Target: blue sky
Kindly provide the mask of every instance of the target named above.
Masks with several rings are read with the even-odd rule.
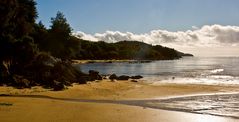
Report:
[[[83,39],[94,41],[98,41],[103,40],[107,42],[115,42],[125,40],[136,40],[151,44],[157,44],[173,48],[177,50],[194,54],[197,56],[239,56],[239,0],[36,0],[39,16],[38,21],[42,20],[47,27],[50,25],[50,18],[55,16],[58,10],[64,13],[69,23],[73,29],[73,34]]]
[[[57,11],[60,11],[64,13],[68,21],[74,30],[75,31],[81,31],[92,34],[95,33],[102,33],[108,30],[125,32],[127,31],[135,33],[145,33],[155,29],[162,29],[170,31],[184,31],[190,29],[194,26],[200,27],[204,25],[220,24],[221,25],[230,25],[239,26],[239,0],[36,0],[39,17],[38,20],[42,20],[45,25],[49,27],[50,18],[55,16]]]

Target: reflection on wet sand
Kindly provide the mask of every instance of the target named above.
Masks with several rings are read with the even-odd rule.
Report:
[[[226,94],[204,95],[190,96],[182,97],[178,97],[166,99],[158,99],[136,100],[94,100],[67,98],[58,98],[40,95],[6,95],[2,94],[4,95],[0,95],[2,97],[14,97],[31,98],[35,98],[48,99],[65,101],[78,102],[85,102],[102,103],[119,104],[135,106],[139,106],[145,108],[161,109],[185,112],[201,114],[220,116],[225,117],[229,117],[237,119],[239,119],[239,94]]]

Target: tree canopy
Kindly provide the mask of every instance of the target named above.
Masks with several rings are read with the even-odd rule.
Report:
[[[78,40],[71,36],[71,28],[63,14],[64,13],[58,12],[56,17],[51,19],[52,25],[50,29],[46,29],[41,22],[35,23],[36,17],[37,19],[36,2],[33,0],[0,0],[0,22],[1,20],[0,29],[0,84],[15,85],[20,84],[25,87],[31,85],[43,84],[49,86],[56,86],[56,84],[68,84],[73,81],[74,82],[79,80],[75,77],[80,77],[80,73],[70,65],[64,62],[61,62],[61,59],[65,60],[70,58],[78,48],[77,44]],[[60,58],[59,61],[50,55],[51,54],[56,57]],[[60,74],[63,77],[59,77]],[[55,71],[56,68],[58,72]]]
[[[35,41],[38,45],[39,49],[42,51],[48,52],[52,55],[58,58],[60,58],[64,60],[67,60],[73,57],[75,57],[75,51],[76,53],[78,49],[79,51],[79,42],[75,37],[71,36],[71,32],[72,30],[70,26],[67,22],[67,20],[64,16],[62,12],[57,12],[56,17],[52,18],[51,19],[51,24],[50,29],[46,29],[42,23],[40,22],[34,27],[36,28],[35,31],[36,31],[34,35],[36,41]]]
[[[72,82],[85,83],[87,76],[74,68],[68,61],[72,59],[139,59],[137,60],[146,59],[154,60],[165,59],[176,59],[181,57],[184,54],[175,50],[160,46],[154,46],[139,42],[133,41],[125,41],[116,43],[94,42],[86,41],[73,36],[71,34],[72,29],[68,23],[67,20],[62,12],[57,12],[56,17],[51,18],[51,25],[49,29],[44,26],[40,20],[39,24],[35,22],[37,17],[36,2],[33,0],[0,0],[0,74],[0,84],[15,85],[26,87],[34,85],[43,85],[49,87],[53,87],[62,88],[66,85],[70,85]]]
[[[142,42],[134,41],[123,41],[115,43],[107,43],[102,41],[98,42],[93,42],[79,39],[80,43],[80,49],[77,54],[76,58],[79,59],[88,59],[97,60],[116,59],[121,60],[119,59],[142,60],[167,60],[176,59],[180,58],[186,54],[183,53],[170,48],[165,47],[158,45],[153,46]]]

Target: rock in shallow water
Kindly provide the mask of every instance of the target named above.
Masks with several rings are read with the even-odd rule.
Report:
[[[111,74],[113,75],[110,75],[109,79],[112,80],[114,80],[118,78],[116,74]]]
[[[131,82],[139,82],[136,80],[131,80]]]
[[[129,78],[134,79],[140,79],[144,77],[140,75],[135,75],[137,76],[132,76]]]
[[[98,71],[93,70],[89,70],[89,76],[90,80],[102,80],[103,79],[102,76],[100,76]]]
[[[127,80],[131,77],[129,76],[123,75],[121,76],[120,76],[116,79],[119,80]]]

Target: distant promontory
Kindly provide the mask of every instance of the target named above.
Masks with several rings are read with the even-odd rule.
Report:
[[[183,53],[171,48],[160,46],[162,45],[152,45],[137,41],[122,41],[114,43],[107,43],[103,41],[95,42],[79,39],[80,45],[80,49],[77,53],[75,58],[77,59],[92,60],[110,60],[114,59],[119,60],[126,60],[124,59],[133,60],[170,60],[182,58],[184,56],[193,56],[192,54],[184,53]]]

